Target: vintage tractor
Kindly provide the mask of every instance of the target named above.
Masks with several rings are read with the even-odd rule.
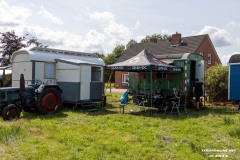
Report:
[[[61,95],[62,91],[58,85],[52,84],[45,84],[40,81],[37,81],[33,84],[25,87],[25,83],[23,75],[21,75],[20,82],[20,88],[14,87],[8,87],[0,88],[0,111],[4,120],[9,120],[16,119],[20,118],[21,111],[23,110],[26,112],[32,112],[37,111],[41,113],[42,114],[50,114],[58,112],[62,105],[62,100]]]

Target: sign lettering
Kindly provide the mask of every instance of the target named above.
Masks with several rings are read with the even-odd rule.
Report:
[[[114,66],[110,68],[113,70],[123,70],[125,68],[122,66]]]
[[[147,70],[147,66],[132,66],[132,70]]]

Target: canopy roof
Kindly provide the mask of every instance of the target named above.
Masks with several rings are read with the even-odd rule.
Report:
[[[125,61],[106,66],[108,70],[123,71],[152,71],[171,72],[177,72],[175,73],[181,72],[184,70],[180,67],[176,67],[168,64],[160,60],[151,54],[151,53],[144,49],[144,50],[135,56]]]

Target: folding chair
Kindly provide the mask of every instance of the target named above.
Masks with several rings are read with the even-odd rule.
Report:
[[[144,99],[138,97],[136,93],[134,91],[132,94],[133,103],[139,107],[140,109],[144,109],[146,112],[146,108],[144,108],[144,104],[145,105]],[[132,109],[133,111],[133,108]]]
[[[154,98],[153,104],[155,108],[159,108],[157,109],[162,110],[165,102],[165,100],[162,96],[161,98]]]
[[[174,109],[176,109],[179,115],[180,115],[180,110],[182,110],[183,109],[186,113],[187,115],[186,106],[186,94],[185,93],[181,93],[180,96],[179,100],[178,101],[177,103],[176,101],[172,107],[171,114],[172,114]]]

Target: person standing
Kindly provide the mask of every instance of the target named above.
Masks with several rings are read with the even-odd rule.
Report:
[[[203,94],[203,83],[199,81],[200,80],[196,78],[195,80],[195,84],[193,86],[193,95],[195,96],[196,102],[196,107],[198,111],[200,108],[199,104],[200,106],[200,98]]]

